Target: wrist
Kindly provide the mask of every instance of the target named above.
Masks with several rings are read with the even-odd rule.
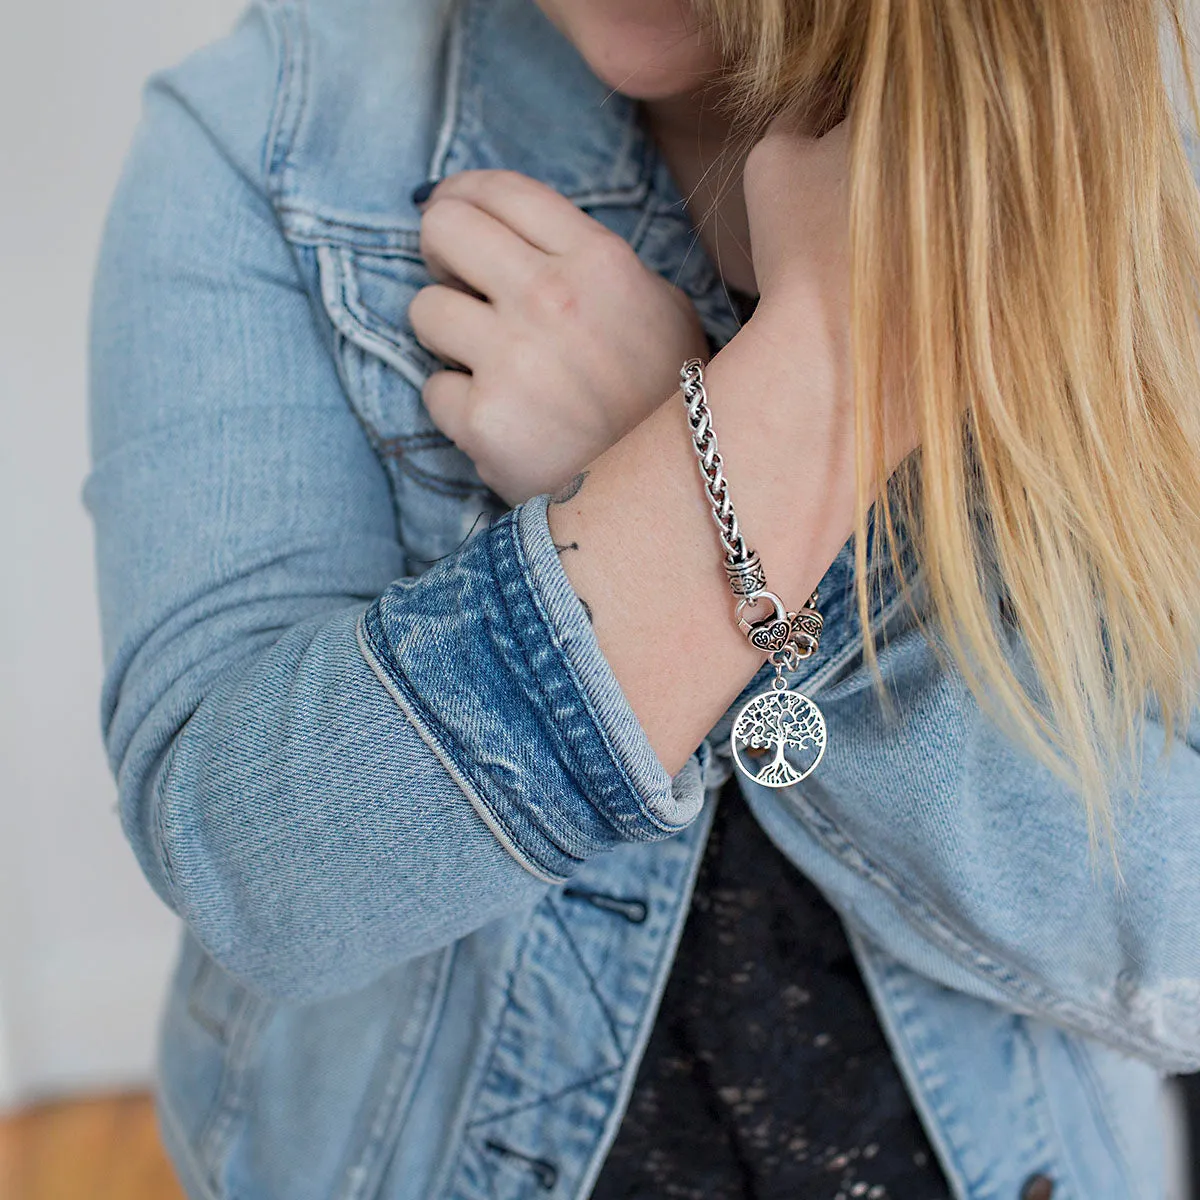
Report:
[[[731,493],[747,540],[758,550],[769,576],[789,594],[812,587],[814,566],[821,575],[853,532],[855,495],[854,426],[848,386],[830,357],[822,352],[810,327],[791,309],[790,340],[785,340],[785,323],[774,314],[759,322],[758,312],[705,369],[707,391]]]

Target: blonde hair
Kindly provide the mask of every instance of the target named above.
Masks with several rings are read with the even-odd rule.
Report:
[[[1137,784],[1147,705],[1156,705],[1169,747],[1200,696],[1200,206],[1164,72],[1160,36],[1164,18],[1197,111],[1179,0],[701,0],[696,6],[725,49],[739,115],[749,127],[792,105],[818,111],[818,125],[848,116],[851,135],[850,233],[854,399],[859,436],[856,565],[858,610],[864,629],[870,629],[866,536],[872,504],[898,571],[892,492],[896,492],[945,639],[975,697],[1085,800],[1091,836],[1114,833],[1115,789]],[[899,381],[918,406],[922,445],[884,488],[869,496],[864,480],[884,477],[882,424],[886,393]],[[1037,675],[1030,687],[1018,678],[997,597],[1010,609]],[[873,637],[863,650],[884,699]]]

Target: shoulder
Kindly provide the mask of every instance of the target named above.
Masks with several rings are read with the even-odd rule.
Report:
[[[165,419],[167,393],[184,402],[199,391],[196,379],[167,388],[166,373],[184,370],[261,378],[268,368],[239,366],[235,350],[250,342],[265,360],[272,345],[287,344],[290,357],[312,362],[328,352],[328,329],[311,320],[311,301],[320,288],[313,248],[302,246],[305,226],[320,242],[372,219],[387,228],[418,217],[408,196],[427,171],[425,147],[434,140],[442,93],[438,85],[439,4],[415,0],[254,0],[227,35],[150,77],[144,88],[142,115],[108,206],[92,287],[89,335],[94,454],[99,457]],[[273,338],[247,338],[244,329],[287,319]],[[160,398],[140,406],[129,399],[141,389]]]
[[[184,119],[201,130],[233,168],[277,206],[353,211],[397,204],[397,190],[405,199],[432,154],[441,103],[441,46],[448,28],[449,0],[253,0],[227,35],[150,77],[145,86],[141,141],[169,134],[171,124]]]

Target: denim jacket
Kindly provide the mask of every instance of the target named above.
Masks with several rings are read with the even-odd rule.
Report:
[[[207,1200],[584,1200],[616,1132],[677,944],[719,786],[729,775],[726,716],[673,779],[661,767],[602,654],[548,536],[545,495],[506,511],[421,405],[420,385],[437,364],[415,340],[405,312],[427,274],[410,190],[421,181],[469,168],[508,167],[549,182],[692,298],[715,346],[735,334],[734,313],[633,103],[603,87],[530,0],[257,0],[229,35],[154,78],[106,227],[92,304],[91,467],[83,498],[95,522],[105,667],[101,717],[124,828],[150,884],[183,922],[181,950],[161,1023],[159,1097],[164,1134],[190,1196]],[[840,913],[900,1068],[957,1197],[1017,1200],[1032,1175],[1050,1177],[1056,1200],[1162,1197],[1161,1073],[1200,1068],[1200,719],[1168,746],[1151,712],[1141,789],[1118,825],[1122,886],[1090,846],[1080,800],[983,715],[957,672],[941,665],[892,579],[876,595],[872,624],[895,713],[885,714],[863,664],[848,542],[819,584],[827,623],[821,651],[791,676],[825,711],[830,743],[818,771],[790,789],[742,788],[763,829]]]

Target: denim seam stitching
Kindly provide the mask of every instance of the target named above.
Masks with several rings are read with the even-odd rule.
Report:
[[[509,533],[513,544],[513,553],[522,576],[527,582],[527,591],[533,603],[534,612],[559,655],[563,671],[606,751],[609,761],[618,773],[628,793],[634,798],[637,810],[653,825],[666,834],[678,833],[689,823],[675,824],[667,822],[648,810],[638,790],[630,778],[626,768],[612,743],[608,730],[598,716],[591,698],[579,677],[573,662],[548,614],[539,591],[532,579],[517,523],[511,520]],[[591,773],[586,769],[572,746],[566,746],[566,750],[576,771],[576,778],[590,778]],[[624,841],[629,836],[614,825],[608,813],[591,801],[590,795],[585,791],[585,795],[592,807]],[[537,681],[544,701],[550,701],[540,678],[531,666],[531,672]]]
[[[449,448],[455,444],[439,430],[433,429],[426,431],[417,431],[407,434],[392,435],[381,440],[380,448],[383,453],[398,455],[402,453],[431,448]]]
[[[272,156],[268,178],[274,200],[279,200],[288,190],[292,173],[291,157],[295,139],[307,109],[309,85],[309,42],[310,38],[305,0],[291,0],[287,7],[295,16],[296,34],[288,39],[289,67],[285,86],[279,94],[279,122],[273,127]]]
[[[501,1036],[507,1016],[513,1005],[513,991],[527,955],[538,905],[533,907],[527,915],[505,984],[504,1001],[492,1028],[486,1055],[481,1055],[475,1060],[483,1064],[475,1079],[470,1100],[463,1108],[467,1116],[458,1135],[459,1144],[442,1178],[448,1188],[461,1173],[463,1156],[468,1145],[471,1131],[477,1123],[470,1120],[469,1115],[478,1108],[487,1090],[487,1080],[500,1049]]]
[[[615,1020],[609,1005],[600,992],[596,977],[586,964],[577,942],[554,901],[553,896],[547,895],[546,900],[548,910],[566,941],[576,962],[586,979],[590,990],[600,1008],[618,1056],[623,1059],[626,1052],[622,1044]]]
[[[841,864],[874,887],[890,895],[915,930],[969,971],[1007,992],[1018,1005],[1031,1005],[1035,1011],[1054,1013],[1110,1045],[1115,1043],[1157,1061],[1167,1044],[1147,1039],[1112,1021],[1111,1017],[1058,995],[1040,981],[1033,981],[979,949],[939,910],[894,877],[842,830],[820,807],[796,790],[788,798],[810,835]]]
[[[1026,1017],[1018,1015],[1016,1021],[1016,1030],[1014,1036],[1024,1043],[1034,1084],[1033,1104],[1037,1104],[1037,1140],[1034,1158],[1055,1181],[1055,1191],[1057,1192],[1068,1163],[1061,1152],[1062,1140],[1061,1134],[1046,1106],[1046,1090],[1037,1047],[1029,1031]],[[1051,1135],[1052,1135],[1060,1150],[1053,1151]],[[1062,1200],[1072,1200],[1069,1195]]]
[[[428,733],[433,740],[431,747],[441,752],[453,767],[488,807],[494,818],[505,830],[512,843],[545,876],[537,875],[544,882],[558,884],[566,882],[568,876],[556,871],[544,861],[535,849],[524,846],[519,838],[509,830],[501,812],[492,806],[486,793],[474,785],[469,766],[472,757],[459,745],[459,740],[453,730],[445,727],[434,712],[425,706],[420,690],[406,675],[403,664],[380,645],[384,634],[375,632],[374,625],[382,626],[378,599],[360,617],[364,636],[374,651],[376,659],[403,698],[402,706],[411,716],[417,728]],[[576,865],[584,861],[557,842],[545,825],[537,820],[528,806],[522,806],[522,813],[537,833],[564,858]],[[433,733],[434,728],[444,730],[445,736],[440,738]],[[503,783],[499,790],[504,791]]]
[[[328,244],[317,245],[318,282],[319,293],[325,313],[335,331],[357,348],[392,367],[415,387],[419,387],[423,376],[417,362],[407,354],[402,346],[365,326],[355,317],[348,304],[346,253],[344,248]]]
[[[412,461],[410,452],[399,450],[388,451],[379,447],[379,454],[397,464],[397,469],[419,485],[434,493],[463,501],[475,497],[485,497],[489,490],[485,484],[466,481],[461,482],[435,472],[431,472]]]
[[[165,756],[159,777],[160,782],[156,784],[152,801],[154,829],[156,837],[158,857],[162,867],[164,882],[175,903],[179,908],[181,895],[177,880],[177,875],[167,835],[168,823],[167,805],[165,801],[166,780],[177,754],[178,740],[186,721],[172,739]]]
[[[1091,1094],[1102,1136],[1107,1143],[1114,1160],[1119,1166],[1126,1186],[1131,1196],[1136,1195],[1132,1174],[1132,1166],[1125,1151],[1112,1126],[1104,1089],[1091,1058],[1073,1037],[1067,1036],[1065,1040],[1068,1057],[1072,1059],[1087,1091]]]
[[[195,1154],[193,1145],[183,1129],[182,1123],[163,1093],[163,1089],[160,1085],[156,1089],[155,1102],[156,1117],[162,1124],[167,1135],[163,1141],[169,1145],[170,1156],[175,1168],[180,1175],[184,1173],[180,1168],[179,1158],[183,1159],[182,1167],[186,1170],[186,1181],[189,1185],[194,1184],[203,1189],[203,1194],[194,1200],[221,1200],[211,1183],[207,1169],[200,1163]]]
[[[898,984],[899,978],[892,965],[876,954],[871,943],[848,923],[843,922],[850,943],[860,961],[872,968],[861,972],[882,1027],[889,1041],[905,1051],[894,1055],[929,1140],[954,1191],[964,1199],[973,1194],[981,1181],[968,1167],[962,1156],[963,1148],[954,1130],[957,1125],[945,1104],[926,1083],[928,1071],[918,1060],[925,1057],[927,1052],[919,1052],[913,1041],[907,1014],[912,1008]]]
[[[419,226],[409,226],[397,218],[387,217],[373,223],[368,215],[327,207],[314,200],[303,200],[293,196],[279,201],[276,208],[284,228],[293,240],[306,245],[326,244],[346,247],[380,259],[402,259],[418,263],[425,262],[419,252]],[[367,236],[360,242],[353,239],[359,234]],[[384,239],[382,243],[370,240],[372,236]]]
[[[269,192],[274,192],[277,148],[281,138],[285,99],[289,92],[293,65],[292,39],[281,0],[276,0],[262,5],[278,41],[279,61],[277,67],[267,134],[262,147],[260,168]]]
[[[410,359],[414,366],[420,365],[422,355],[426,353],[414,335],[384,319],[367,306],[363,300],[354,261],[355,252],[342,247],[338,254],[342,269],[342,300],[347,312],[364,331],[383,340]]]
[[[636,1083],[637,1070],[646,1051],[662,1001],[671,965],[678,952],[716,809],[720,801],[719,792],[706,797],[700,812],[683,834],[684,839],[694,836],[694,844],[681,856],[678,875],[666,893],[675,901],[670,924],[657,937],[658,943],[647,977],[649,981],[644,990],[630,1048],[626,1056],[626,1069],[580,1176],[578,1198],[590,1194],[603,1167],[603,1163],[616,1139]]]
[[[425,729],[468,784],[488,806],[499,823],[508,830],[501,810],[492,808],[487,792],[474,785],[469,765],[474,760],[453,729],[445,725],[433,709],[427,707],[419,690],[408,676],[401,661],[384,651],[379,645],[380,635],[373,628],[377,623],[382,631],[383,621],[377,604],[374,608],[374,620],[370,620],[371,611],[364,612],[364,632],[385,671],[394,671],[391,677],[415,715],[415,724]],[[534,848],[525,846],[515,833],[508,833],[511,843],[539,870],[545,872],[545,876],[538,876],[543,883],[565,883],[569,877],[553,869]],[[529,805],[521,805],[522,814],[533,828],[556,851],[576,866],[584,861],[558,842],[547,827],[535,817]],[[496,791],[505,794],[506,786],[502,780]],[[438,737],[433,728],[443,731],[444,736]],[[490,777],[484,772],[484,780],[491,782]]]
[[[656,824],[662,824],[646,811],[639,795],[613,748],[607,732],[576,672],[557,630],[548,615],[531,574],[516,520],[508,519],[508,531],[516,570],[513,576],[521,581],[530,600],[534,615],[557,652],[565,680],[578,701],[575,712],[581,714],[599,736],[609,758],[629,793],[635,796],[639,810]],[[526,642],[530,633],[527,623],[514,613],[504,584],[497,579],[510,623],[519,633],[518,641],[529,675],[537,685],[542,713],[554,703],[539,672],[535,668],[526,649]],[[556,746],[571,770],[574,781],[591,780],[593,776],[569,739],[561,736],[556,726],[551,724]],[[620,841],[628,841],[628,835],[615,824],[608,813],[594,802],[586,788],[580,786],[580,791],[591,807],[606,823]]]
[[[623,1057],[621,1063],[604,1069],[585,1078],[571,1083],[554,1092],[542,1094],[531,1100],[471,1122],[466,1126],[466,1130],[473,1132],[533,1109],[555,1102],[572,1093],[581,1090],[625,1069],[626,1061]]]
[[[223,1165],[234,1129],[234,1124],[244,1101],[250,1057],[269,1010],[261,1000],[247,990],[243,990],[234,1014],[230,1019],[228,1040],[222,1059],[221,1078],[210,1116],[197,1140],[202,1160],[208,1164],[204,1174],[213,1187],[217,1187],[217,1170]]]
[[[219,1021],[205,1010],[202,1003],[202,996],[212,974],[214,961],[209,955],[205,954],[199,958],[197,967],[186,984],[183,993],[185,1011],[190,1019],[210,1034],[218,1045],[224,1050],[228,1043],[228,1020]]]
[[[317,250],[317,262],[322,274],[321,295],[326,314],[335,328],[354,345],[372,355],[373,360],[394,371],[408,385],[417,388],[417,378],[426,372],[422,348],[408,333],[379,317],[363,303],[354,266],[354,254],[333,243],[322,243]],[[388,445],[417,434],[386,438],[370,424],[368,430],[377,456],[390,458],[401,471],[427,490],[457,499],[487,495],[488,489],[481,481],[456,479],[422,467],[407,456],[388,449]],[[324,286],[325,266],[329,274],[329,288]],[[451,446],[451,442],[443,437],[442,445]]]
[[[375,1109],[375,1115],[357,1160],[345,1173],[345,1187],[339,1194],[339,1200],[366,1200],[368,1187],[373,1194],[387,1168],[387,1146],[396,1136],[416,1092],[420,1073],[429,1053],[437,1023],[433,1015],[444,1007],[457,943],[452,943],[437,952],[437,960],[426,967],[428,973],[416,1014],[407,1010],[404,1020],[393,1024],[386,1047],[393,1058],[386,1085]],[[411,1051],[407,1057],[402,1048],[413,1039],[409,1035],[414,1024],[414,1018],[421,1027]]]
[[[643,149],[640,173],[644,194],[639,205],[640,209],[634,229],[629,239],[630,247],[637,253],[651,230],[664,215],[661,211],[661,200],[654,188],[655,155],[652,150],[653,139],[647,138],[647,144]],[[694,235],[689,244],[689,249],[677,271],[676,280],[684,269],[686,258],[694,248],[699,237],[698,232],[690,230]],[[678,287],[677,281],[671,280],[673,286]]]
[[[432,732],[420,718],[384,667],[375,650],[370,644],[363,613],[356,623],[356,638],[361,652],[373,672],[421,738],[437,758],[503,848],[526,870],[541,882],[556,884],[564,882],[566,877],[545,870],[516,845],[500,819],[470,782]]]
[[[440,97],[441,118],[430,161],[428,174],[431,179],[440,177],[458,131],[463,71],[464,44],[465,36],[463,27],[467,18],[462,0],[455,0],[448,14],[448,41],[446,53],[446,82]]]

